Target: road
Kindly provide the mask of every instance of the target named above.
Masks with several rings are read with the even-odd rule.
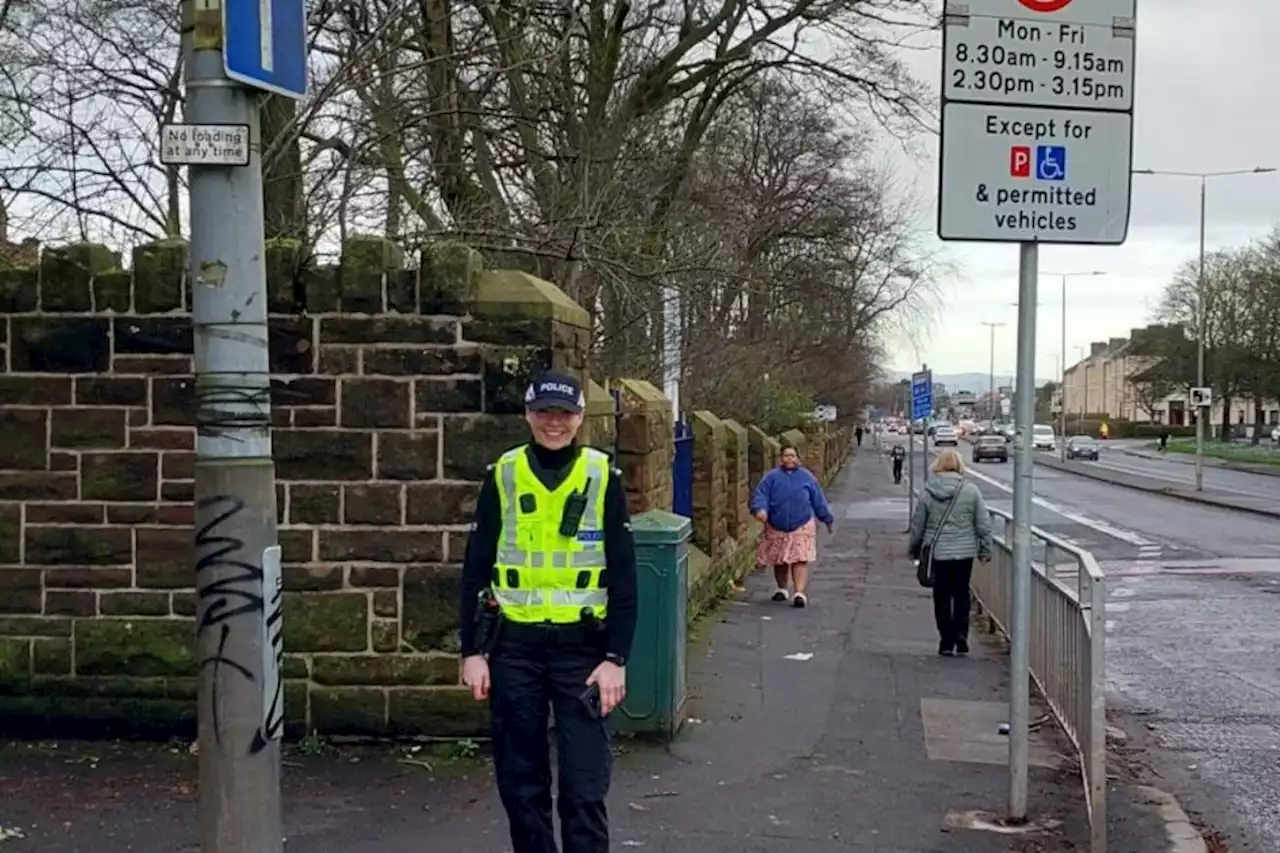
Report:
[[[1033,524],[1094,553],[1108,579],[1107,652],[1109,703],[1141,718],[1140,732],[1166,782],[1190,808],[1233,837],[1231,851],[1280,851],[1280,675],[1275,650],[1280,644],[1280,534],[1275,520],[1149,494],[1039,466],[1035,470]],[[1011,511],[1013,461],[969,466],[989,505]],[[1221,489],[1280,497],[1280,478],[1214,468],[1206,470],[1206,481]],[[1099,464],[1189,482],[1191,468],[1181,463],[1140,459],[1107,447]],[[886,489],[893,487],[886,462]],[[968,446],[958,448],[968,459]]]
[[[1143,448],[1150,442],[1123,443],[1116,447],[1107,447],[1104,459],[1106,466],[1114,469],[1170,481],[1170,485],[1187,486],[1194,484],[1194,457],[1186,454],[1171,454],[1158,458],[1123,451]],[[1280,506],[1280,476],[1261,474],[1221,467],[1209,461],[1205,466],[1204,481],[1207,487],[1248,496],[1273,499]]]

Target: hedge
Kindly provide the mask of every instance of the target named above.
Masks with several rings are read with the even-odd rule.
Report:
[[[1166,432],[1172,438],[1194,437],[1196,432],[1194,425],[1180,426],[1167,426],[1160,424],[1145,422],[1135,422],[1119,419],[1105,419],[1109,429],[1109,439],[1132,438],[1156,439]],[[1085,434],[1096,438],[1100,436],[1099,428],[1104,419],[1095,417],[1080,419],[1069,417],[1066,423],[1066,432],[1067,436]]]

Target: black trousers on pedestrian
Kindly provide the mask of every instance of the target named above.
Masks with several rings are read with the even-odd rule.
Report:
[[[934,584],[932,590],[935,620],[940,639],[944,647],[954,647],[958,641],[963,640],[967,642],[971,601],[970,586],[973,558],[953,560],[933,560]]]
[[[597,633],[581,627],[543,627],[505,623],[490,661],[492,726],[495,773],[500,796],[508,816],[513,853],[558,853],[552,815],[549,714],[554,713],[558,775],[558,809],[563,853],[607,853],[610,846],[605,802],[611,781],[612,756],[608,721],[593,718],[581,699],[590,673],[604,660]]]

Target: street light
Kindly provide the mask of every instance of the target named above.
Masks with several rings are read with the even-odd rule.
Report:
[[[1133,174],[1140,175],[1196,178],[1200,181],[1199,234],[1199,253],[1197,291],[1197,386],[1204,387],[1205,379],[1205,326],[1207,322],[1205,265],[1207,181],[1212,178],[1272,173],[1278,170],[1273,167],[1254,167],[1256,168],[1205,172],[1199,172],[1141,169],[1133,170]],[[1195,490],[1203,491],[1204,457],[1205,408],[1201,405],[1197,411],[1195,467]]]
[[[1006,325],[1002,322],[983,321],[981,325],[987,326],[990,330],[990,349],[988,397],[989,405],[993,405],[995,389],[994,380],[994,359],[995,337],[995,330]],[[994,413],[992,417],[994,420]]]
[[[1061,298],[1062,304],[1061,315],[1061,372],[1059,377],[1062,400],[1060,415],[1060,428],[1062,436],[1062,443],[1060,449],[1060,460],[1065,462],[1066,428],[1065,393],[1066,339],[1067,279],[1075,277],[1090,277],[1106,275],[1105,271],[1094,270],[1078,272],[1041,272],[1040,276],[1061,277]],[[1085,376],[1087,395],[1087,372]]]

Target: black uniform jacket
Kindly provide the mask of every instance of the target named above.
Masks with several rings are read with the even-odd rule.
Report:
[[[637,590],[635,549],[620,472],[615,469],[609,478],[604,497],[604,546],[606,561],[604,584],[608,592],[605,652],[625,658],[629,656],[636,626]],[[475,612],[480,591],[491,584],[502,523],[498,488],[491,468],[480,489],[471,533],[467,545],[462,575],[460,611],[461,652],[464,657],[476,654]],[[554,452],[532,442],[527,448],[534,473],[549,490],[557,487],[568,475],[581,450],[577,444]]]

